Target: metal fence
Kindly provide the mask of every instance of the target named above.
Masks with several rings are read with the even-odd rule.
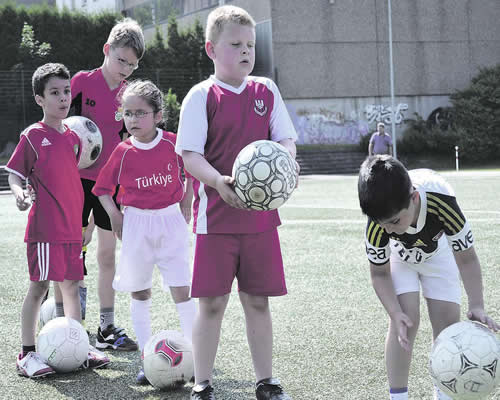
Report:
[[[40,107],[36,104],[32,93],[31,78],[34,71],[30,70],[21,70],[17,71],[0,71],[0,155],[8,141],[17,143],[20,132],[26,127],[42,118],[42,113]],[[170,71],[159,69],[150,70],[144,69],[138,69],[128,80],[141,79],[148,79],[155,83],[166,94],[170,87],[177,96],[178,101],[181,102],[184,97],[192,86],[207,77],[198,70],[194,70],[185,69],[181,71]],[[79,70],[70,68],[70,72]]]

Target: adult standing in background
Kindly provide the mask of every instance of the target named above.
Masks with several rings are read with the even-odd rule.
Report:
[[[392,139],[390,135],[385,132],[385,125],[382,121],[377,124],[377,131],[373,133],[370,139],[368,150],[368,155],[370,156],[380,154],[386,154],[393,155],[393,148]]]

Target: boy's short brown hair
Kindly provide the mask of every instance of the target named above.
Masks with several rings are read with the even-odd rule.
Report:
[[[58,63],[47,63],[37,68],[32,77],[32,87],[34,96],[38,95],[43,97],[46,85],[50,78],[55,77],[70,80],[70,75],[69,71],[65,65]]]
[[[226,5],[224,6],[218,7],[209,14],[207,19],[206,34],[206,41],[210,41],[214,43],[218,40],[220,34],[227,23],[231,22],[242,25],[249,26],[254,28],[256,24],[254,20],[248,12],[240,7]]]
[[[145,50],[145,45],[143,31],[139,24],[134,20],[130,18],[125,18],[116,24],[112,29],[106,43],[115,48],[120,47],[128,47],[133,49],[138,59],[143,57]]]

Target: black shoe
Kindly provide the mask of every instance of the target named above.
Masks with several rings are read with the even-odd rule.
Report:
[[[267,378],[259,381],[256,385],[256,399],[259,400],[292,400],[284,391],[281,385],[279,380],[275,378]]]
[[[214,390],[212,386],[210,385],[208,380],[201,382],[201,383],[194,386],[191,393],[191,400],[216,400],[214,394]]]
[[[137,344],[131,339],[127,336],[123,328],[119,328],[113,325],[108,325],[107,328],[101,331],[100,326],[98,329],[95,347],[99,349],[109,349],[123,351],[136,351],[138,348]]]
[[[136,383],[140,385],[149,385],[150,383],[148,379],[146,377],[143,369],[141,369],[137,375],[136,379]]]

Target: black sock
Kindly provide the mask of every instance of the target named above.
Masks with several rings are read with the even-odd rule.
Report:
[[[22,349],[22,358],[23,358],[30,352],[35,352],[36,348],[35,349],[35,345],[29,346],[24,346],[23,344]]]

